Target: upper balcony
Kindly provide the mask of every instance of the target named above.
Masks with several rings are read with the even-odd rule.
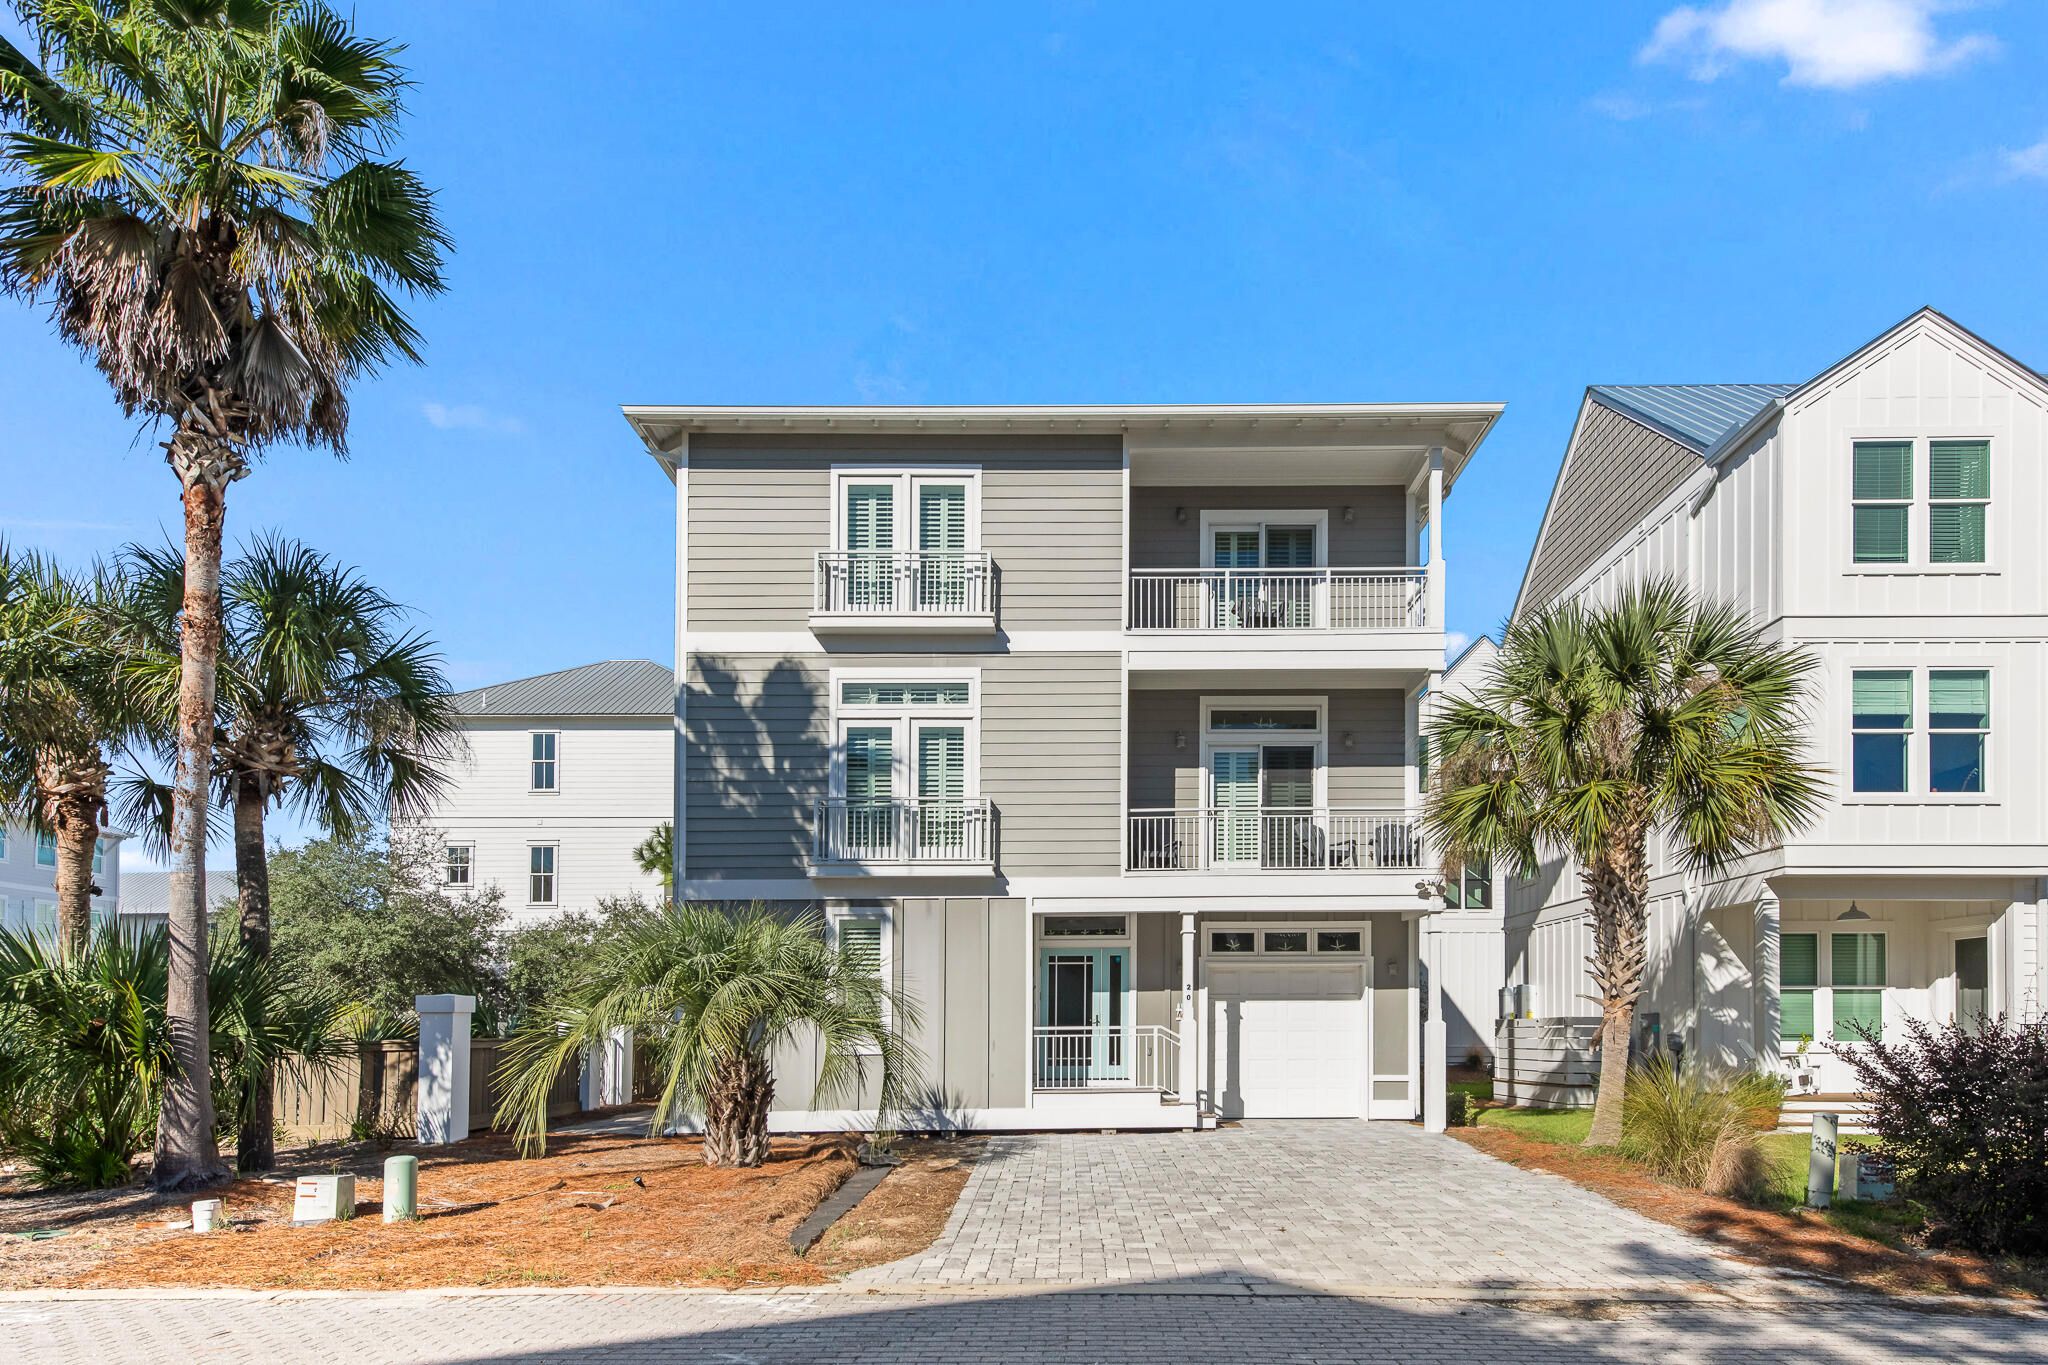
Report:
[[[1426,567],[1358,568],[1288,568],[1135,569],[1131,571],[1128,628],[1135,632],[1245,632],[1416,631],[1429,629],[1429,575]]]
[[[989,554],[979,551],[820,550],[815,554],[813,603],[809,621],[812,630],[824,632],[913,632],[985,634],[995,630],[995,571]]]

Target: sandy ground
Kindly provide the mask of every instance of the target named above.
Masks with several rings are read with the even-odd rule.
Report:
[[[233,1230],[202,1236],[176,1225],[189,1217],[189,1199],[159,1201],[140,1186],[105,1192],[37,1192],[12,1181],[0,1185],[0,1287],[239,1286],[257,1288],[380,1288],[548,1285],[723,1285],[809,1283],[920,1250],[938,1236],[982,1143],[905,1140],[905,1161],[805,1258],[791,1251],[786,1235],[855,1170],[851,1138],[777,1138],[770,1163],[756,1170],[706,1168],[696,1139],[558,1133],[543,1158],[519,1160],[507,1138],[489,1135],[447,1148],[335,1144],[291,1151],[267,1180],[243,1179],[217,1191]],[[353,1221],[300,1229],[290,1227],[293,1177],[339,1171],[357,1175],[357,1216]],[[419,1222],[386,1226],[381,1217],[383,1159],[407,1150],[421,1158]]]

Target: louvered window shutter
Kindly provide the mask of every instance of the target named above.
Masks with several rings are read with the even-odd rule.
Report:
[[[1930,443],[1929,561],[1936,563],[1983,563],[1986,558],[1985,527],[1989,495],[1990,449],[1987,441],[1935,441]]]
[[[957,801],[964,798],[965,741],[964,729],[956,727],[924,727],[919,730],[919,796],[921,800]]]
[[[850,485],[847,490],[846,549],[851,553],[848,568],[850,606],[858,610],[887,611],[893,608],[895,576],[892,557],[895,546],[894,489],[891,485]]]
[[[1267,553],[1267,566],[1275,568],[1307,568],[1315,565],[1315,531],[1313,527],[1269,527],[1266,531]]]
[[[842,955],[854,970],[867,976],[880,977],[882,969],[881,936],[882,926],[881,920],[868,918],[850,918],[839,921],[839,938]]]
[[[891,729],[882,727],[868,728],[849,728],[846,740],[846,797],[849,803],[868,803],[886,801],[892,796],[893,733]]]
[[[1794,1041],[1815,1038],[1813,988],[1817,985],[1818,950],[1816,934],[1783,934],[1780,944],[1780,1035],[1783,1040]]]
[[[918,547],[922,555],[918,567],[918,605],[926,611],[963,611],[967,609],[965,552],[967,548],[966,504],[967,492],[965,485],[921,484],[918,491]]]
[[[1908,533],[1910,504],[1913,494],[1913,442],[1858,442],[1853,446],[1852,496],[1856,504],[1853,513],[1853,559],[1860,563],[1903,563],[1909,559]]]

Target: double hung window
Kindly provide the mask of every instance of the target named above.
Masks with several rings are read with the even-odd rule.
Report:
[[[1883,999],[1887,970],[1887,936],[1884,932],[1785,933],[1780,941],[1780,1037],[1788,1049],[1803,1041],[1882,1041]]]
[[[452,887],[469,887],[472,883],[473,846],[463,844],[448,844],[444,849],[443,884]]]
[[[1860,440],[1852,443],[1852,560],[1859,565],[1967,565],[1988,563],[1991,490],[1991,441],[1979,438],[1965,438]]]
[[[554,905],[557,898],[557,846],[536,844],[529,847],[529,905]]]
[[[1851,676],[1851,789],[1858,793],[1985,793],[1988,742],[1991,731],[1991,677],[1989,669],[1925,669],[1855,669]],[[1915,733],[1924,723],[1925,745],[1916,744]],[[1926,697],[1923,722],[1917,700]]]
[[[552,732],[533,732],[530,737],[530,789],[537,792],[557,790],[557,763],[558,735]]]

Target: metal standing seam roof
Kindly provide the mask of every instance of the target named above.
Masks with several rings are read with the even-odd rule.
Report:
[[[454,694],[450,699],[458,715],[520,717],[553,716],[672,716],[674,712],[675,673],[667,666],[648,660],[610,660]]]
[[[1713,450],[1725,437],[1757,415],[1769,403],[1798,389],[1798,384],[1693,384],[1685,385],[1595,385],[1588,390],[1595,400],[1662,432],[1703,455]]]
[[[169,871],[123,873],[119,883],[118,908],[122,915],[166,915],[169,910]],[[208,869],[206,873],[206,901],[209,907],[217,907],[236,898],[238,893],[235,874],[232,870]]]

